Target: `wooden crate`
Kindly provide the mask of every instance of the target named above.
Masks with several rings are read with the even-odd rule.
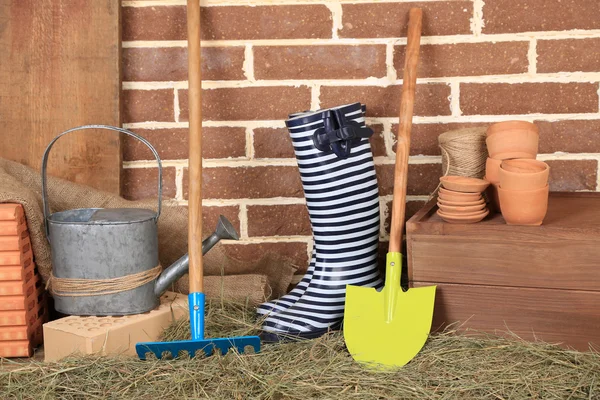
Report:
[[[586,351],[591,343],[600,346],[600,193],[551,193],[548,213],[541,227],[507,226],[499,213],[475,224],[446,224],[436,213],[437,207],[435,201],[430,202],[407,222],[408,275],[411,286],[416,287],[437,284],[438,288],[435,307],[433,329],[439,329],[450,323],[461,321],[463,327],[498,333],[510,331],[526,339],[536,338]]]

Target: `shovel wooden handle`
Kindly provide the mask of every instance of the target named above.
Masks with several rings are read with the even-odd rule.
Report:
[[[395,165],[393,198],[390,233],[389,252],[400,252],[405,215],[405,209],[407,186],[408,164],[413,111],[415,95],[417,72],[417,67],[419,56],[420,42],[422,23],[422,9],[412,8],[409,13],[408,31],[400,109],[400,122],[397,137],[396,158]]]
[[[189,274],[189,292],[203,292],[202,229],[202,152],[201,127],[202,123],[201,108],[201,73],[200,28],[200,5],[199,0],[187,0],[188,59],[189,103],[189,165],[188,169],[189,185],[189,198],[188,207],[189,211],[188,234]]]

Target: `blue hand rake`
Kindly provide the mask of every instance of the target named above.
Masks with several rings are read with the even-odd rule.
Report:
[[[189,123],[190,127],[189,150],[189,213],[188,236],[189,268],[189,305],[191,336],[191,340],[168,342],[149,342],[136,344],[136,351],[140,359],[145,360],[148,353],[153,353],[159,359],[169,356],[174,358],[186,351],[191,358],[202,352],[208,356],[213,354],[217,348],[225,355],[232,347],[242,354],[247,346],[252,346],[255,352],[260,352],[260,340],[258,336],[251,336],[227,338],[204,339],[205,296],[203,292],[203,270],[201,245],[202,235],[201,189],[202,185],[201,130],[201,86],[200,63],[200,11],[199,0],[187,0],[188,51],[189,83]]]

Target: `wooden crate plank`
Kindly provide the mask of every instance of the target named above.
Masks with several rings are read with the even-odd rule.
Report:
[[[419,287],[438,284],[434,314],[433,330],[438,330],[451,323],[462,322],[461,331],[468,328],[492,333],[506,334],[510,331],[527,340],[539,339],[551,343],[560,343],[564,346],[569,346],[582,351],[589,350],[589,342],[598,347],[600,339],[600,292],[569,290],[543,289],[451,284],[440,284],[428,282],[413,282],[412,286]]]
[[[121,80],[120,1],[116,0],[8,0],[0,2],[0,108],[2,119],[2,133],[0,137],[0,156],[39,169],[43,152],[50,140],[63,131],[83,124],[103,124],[121,126],[120,102]],[[66,136],[57,142],[49,160],[50,174],[118,194],[120,185],[121,153],[119,135],[113,132],[95,131],[77,132]]]

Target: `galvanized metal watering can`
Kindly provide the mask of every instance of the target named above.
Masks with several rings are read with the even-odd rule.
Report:
[[[157,224],[162,205],[162,165],[158,153],[146,139],[130,131],[120,128],[102,125],[87,125],[68,130],[55,137],[48,145],[43,156],[41,173],[44,216],[46,232],[51,247],[53,272],[50,282],[50,289],[54,297],[56,310],[64,314],[75,315],[124,315],[148,312],[158,306],[160,296],[171,284],[188,272],[189,262],[187,254],[160,273],[159,265]],[[97,208],[73,209],[50,214],[47,190],[47,163],[50,150],[58,139],[68,133],[87,129],[105,129],[123,133],[139,140],[149,148],[158,163],[158,206],[156,211],[146,209],[124,208],[109,209]],[[220,216],[216,230],[202,244],[203,255],[207,252],[221,239],[239,239],[236,230],[225,217]]]

